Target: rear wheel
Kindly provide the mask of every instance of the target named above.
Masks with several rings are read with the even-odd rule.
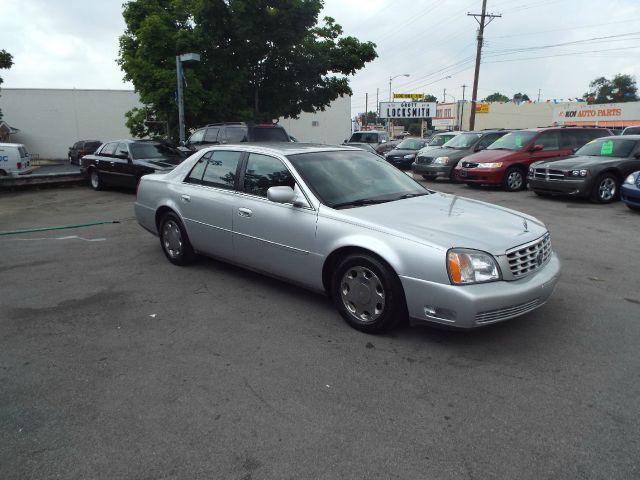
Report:
[[[503,189],[507,191],[517,191],[522,190],[526,186],[525,182],[525,178],[523,170],[517,167],[510,167],[505,173],[503,181]]]
[[[368,333],[378,333],[391,329],[407,318],[407,309],[401,284],[396,274],[386,263],[371,255],[363,253],[347,255],[338,265],[332,280],[332,297],[337,308],[348,324],[358,330]]]
[[[196,256],[188,238],[188,236],[178,216],[172,212],[164,215],[160,223],[160,241],[163,251],[170,262],[176,265],[182,266],[190,264],[194,261]]]
[[[617,199],[619,192],[619,182],[616,176],[611,173],[604,173],[597,178],[591,193],[591,200],[594,202],[603,204],[610,203]]]
[[[91,187],[95,190],[98,191],[103,190],[104,186],[99,173],[97,169],[93,168],[92,168],[89,173],[89,179]]]

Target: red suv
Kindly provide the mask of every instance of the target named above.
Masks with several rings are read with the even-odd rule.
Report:
[[[551,158],[570,155],[577,149],[595,138],[613,135],[607,128],[561,127],[550,127],[548,128],[537,128],[515,131],[501,137],[485,150],[471,155],[460,161],[454,170],[456,179],[469,185],[501,185],[506,191],[516,191],[526,188],[526,179],[529,165],[534,162]]]

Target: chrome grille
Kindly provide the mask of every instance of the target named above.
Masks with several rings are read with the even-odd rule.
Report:
[[[474,168],[478,167],[479,164],[477,163],[463,161],[462,163],[462,167],[467,168]]]
[[[531,273],[545,265],[551,256],[552,250],[550,234],[546,233],[542,238],[507,251],[506,255],[510,270],[514,278],[520,278]]]
[[[433,161],[433,157],[419,156],[416,159],[416,163],[419,164],[431,164]]]
[[[534,178],[538,179],[547,180],[561,180],[565,178],[565,173],[561,170],[550,169],[542,168],[534,168]]]
[[[535,309],[541,305],[539,297],[529,302],[514,306],[493,310],[476,313],[475,320],[476,324],[487,324],[509,319],[529,312]]]

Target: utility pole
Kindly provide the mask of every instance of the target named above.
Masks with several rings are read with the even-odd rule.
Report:
[[[364,124],[365,126],[368,122],[367,123],[368,111],[368,93],[366,93],[365,96],[365,109]]]
[[[540,88],[538,92],[537,103],[541,102],[540,101],[540,98],[541,90]]]
[[[446,86],[443,90],[443,103],[446,103]]]
[[[380,115],[379,108],[379,88],[377,88],[376,91],[376,124],[380,123],[379,122],[379,113]]]
[[[462,95],[462,100],[460,112],[460,119],[459,130],[462,130],[463,126],[464,107],[465,93],[467,86],[468,85],[464,84],[461,86],[463,90]]]
[[[479,23],[479,27],[477,37],[477,48],[473,86],[470,117],[470,130],[474,130],[475,124],[475,115],[479,75],[484,29],[493,19],[501,17],[501,15],[487,14],[486,11],[486,6],[487,0],[483,0],[482,7],[482,14],[472,14],[468,13],[467,15],[473,17]],[[477,17],[481,17],[479,21]]]

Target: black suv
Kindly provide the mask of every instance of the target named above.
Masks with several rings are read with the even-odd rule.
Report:
[[[187,149],[190,151],[196,151],[211,145],[232,143],[249,142],[290,142],[291,139],[284,128],[275,124],[259,124],[244,122],[236,122],[232,123],[219,123],[209,124],[195,131],[185,143],[183,149]]]
[[[77,141],[73,146],[69,147],[68,158],[70,164],[80,164],[80,160],[82,156],[94,153],[102,143],[101,141],[97,140],[83,140],[81,141]]]
[[[92,187],[96,190],[101,190],[105,185],[109,185],[135,188],[141,176],[151,173],[165,173],[170,171],[184,159],[184,154],[178,150],[160,141],[140,140],[117,140],[105,143],[95,153],[82,157],[80,167],[81,173],[88,178]]]

